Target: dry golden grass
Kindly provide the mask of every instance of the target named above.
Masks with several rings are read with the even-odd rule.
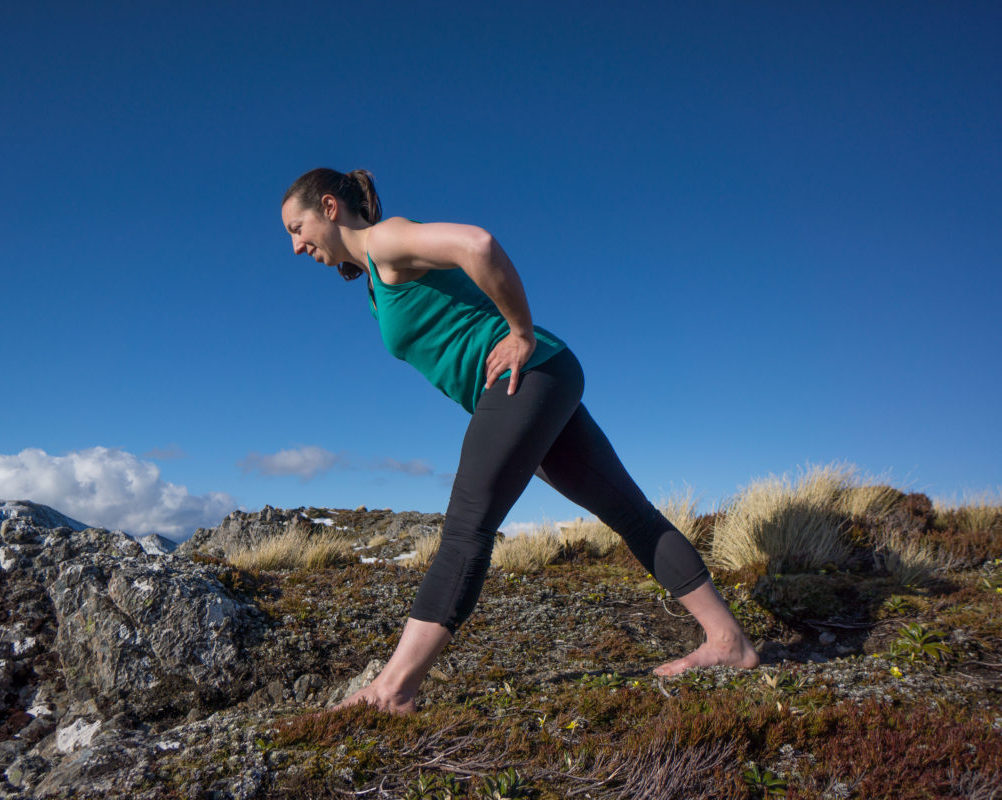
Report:
[[[901,532],[885,527],[880,532],[875,543],[875,551],[879,553],[888,572],[903,585],[919,586],[928,582],[938,573],[950,568],[949,558],[945,556],[938,558],[934,550],[911,537],[905,537]]]
[[[698,500],[693,498],[692,488],[687,488],[685,494],[673,493],[666,498],[662,498],[657,504],[659,510],[694,546],[698,546],[710,531],[704,526],[700,525],[696,511]]]
[[[935,509],[940,516],[950,511],[955,512],[960,529],[969,533],[988,532],[1002,527],[1002,493],[998,492],[984,491],[980,492],[965,492],[962,503],[958,503],[954,500],[948,501],[937,499],[934,504]]]
[[[715,567],[731,570],[766,561],[771,572],[817,568],[830,563],[841,564],[850,551],[844,536],[846,517],[842,499],[858,480],[854,467],[837,464],[809,467],[793,482],[786,476],[761,479],[750,484],[725,506],[723,518],[714,528],[710,559]]]
[[[352,562],[357,559],[352,549],[352,539],[341,532],[328,531],[297,521],[288,527],[284,533],[269,539],[256,548],[241,548],[226,554],[226,560],[238,568],[247,570],[308,569],[320,569]]]
[[[589,521],[579,518],[573,522],[562,525],[557,535],[559,544],[569,549],[581,548],[589,555],[596,557],[603,557],[609,554],[621,541],[621,537],[603,523],[595,519]]]
[[[842,508],[849,516],[857,518],[876,517],[880,518],[885,516],[904,495],[898,490],[883,483],[875,483],[848,487],[842,494],[840,503]]]
[[[441,533],[433,533],[421,536],[416,539],[414,545],[414,555],[407,559],[403,559],[402,563],[406,566],[417,569],[424,569],[429,566],[437,553],[441,542]]]
[[[366,548],[371,548],[381,546],[386,544],[391,540],[383,534],[376,534],[369,539],[366,544]]]
[[[505,538],[496,544],[492,552],[491,565],[496,566],[504,572],[525,573],[536,572],[557,559],[561,551],[561,545],[557,535],[551,528],[542,527],[532,531]]]

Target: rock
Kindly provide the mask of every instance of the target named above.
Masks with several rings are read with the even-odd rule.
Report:
[[[836,640],[836,635],[828,631],[825,631],[820,634],[818,638],[820,643],[824,645],[829,645],[833,644]]]
[[[83,530],[89,526],[66,516],[48,506],[24,500],[0,501],[0,519],[4,520],[0,536],[5,532],[8,520],[19,520],[30,523],[37,527],[50,529],[65,527],[78,531]]]
[[[309,697],[316,691],[323,687],[323,680],[321,676],[315,673],[305,673],[297,678],[293,686],[293,690],[295,698],[298,703],[306,702]]]
[[[385,666],[385,662],[379,659],[373,659],[368,664],[364,670],[347,684],[343,691],[333,690],[325,706],[325,707],[330,708],[349,696],[368,685],[375,679]]]
[[[217,558],[224,558],[238,550],[259,548],[266,540],[282,535],[293,526],[301,525],[316,531],[341,531],[363,542],[380,533],[392,541],[403,535],[417,537],[422,534],[441,531],[444,515],[406,511],[396,513],[389,509],[368,511],[363,505],[353,510],[309,508],[278,509],[267,506],[259,512],[233,511],[215,528],[197,530],[191,538],[179,544],[176,552],[190,557],[197,552]]]
[[[179,543],[155,533],[151,533],[138,539],[138,542],[148,554],[157,555],[165,555],[176,550]]]

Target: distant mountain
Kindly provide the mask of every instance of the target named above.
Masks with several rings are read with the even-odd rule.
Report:
[[[94,526],[90,526],[64,515],[48,506],[24,500],[13,500],[9,501],[0,501],[0,522],[9,519],[27,519],[34,523],[39,528],[49,528],[68,527],[75,531],[81,531]]]

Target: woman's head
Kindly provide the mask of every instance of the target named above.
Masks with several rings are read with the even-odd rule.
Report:
[[[322,217],[329,218],[330,200],[324,201],[325,196],[333,196],[350,212],[372,225],[380,221],[382,213],[381,205],[375,188],[372,174],[366,170],[354,170],[346,174],[327,168],[316,168],[302,175],[288,188],[283,197],[283,209],[289,201],[295,201],[302,209],[314,211]],[[353,264],[343,262],[337,265],[340,273],[346,280],[357,278],[363,271]]]

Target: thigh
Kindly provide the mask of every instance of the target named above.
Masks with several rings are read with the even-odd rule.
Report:
[[[577,359],[566,349],[537,367],[521,375],[515,395],[507,395],[508,379],[499,382],[481,395],[465,435],[458,468],[447,513],[446,528],[453,532],[458,528],[471,533],[471,528],[494,532],[526,486],[544,457],[578,406],[583,388],[583,379]]]
[[[613,529],[622,532],[624,524],[629,527],[658,513],[626,470],[605,434],[594,421],[584,404],[580,404],[543,459],[536,474],[566,497],[595,515]]]

